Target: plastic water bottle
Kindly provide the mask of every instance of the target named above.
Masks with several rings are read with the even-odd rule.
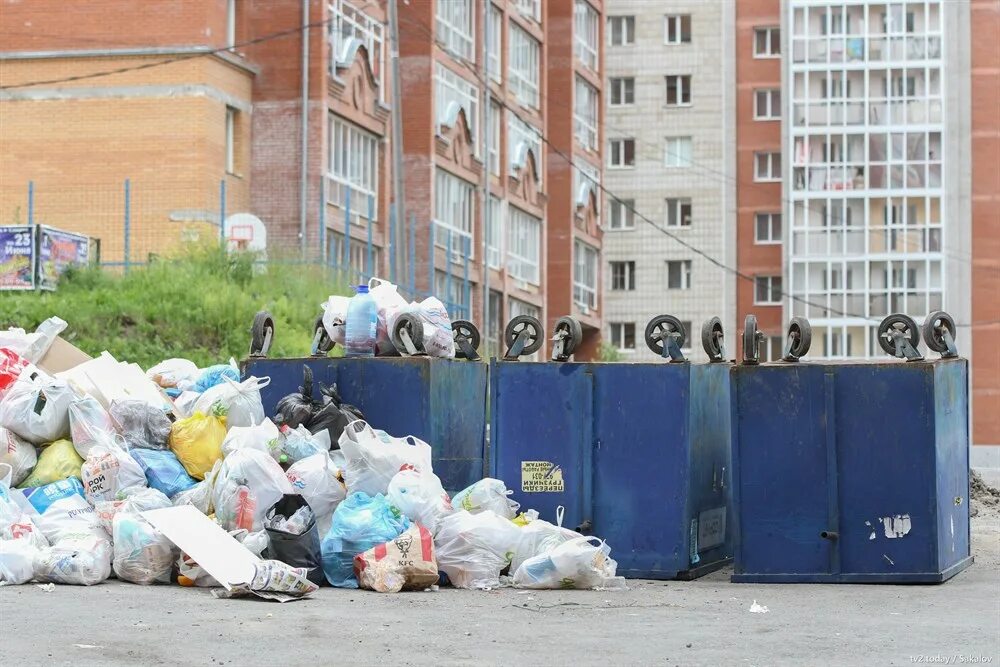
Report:
[[[347,313],[345,339],[345,356],[352,357],[374,357],[377,326],[377,311],[375,302],[369,293],[368,285],[360,285],[355,288],[357,292],[350,300]]]

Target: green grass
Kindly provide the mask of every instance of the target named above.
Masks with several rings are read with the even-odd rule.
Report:
[[[127,275],[94,268],[73,270],[64,275],[56,292],[0,293],[0,329],[15,325],[30,331],[47,318],[56,314],[69,323],[63,337],[87,353],[95,356],[106,350],[120,360],[137,363],[145,369],[166,358],[184,357],[201,366],[246,357],[249,348],[251,324],[256,311],[269,310],[276,325],[270,356],[307,356],[310,350],[315,320],[329,294],[349,294],[334,274],[317,265],[277,261],[255,269],[251,255],[231,254],[215,249],[198,249],[181,258],[159,260],[145,267],[131,268]]]

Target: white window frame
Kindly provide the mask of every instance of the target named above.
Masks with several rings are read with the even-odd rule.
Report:
[[[534,155],[538,173],[539,184],[542,182],[544,173],[542,153],[542,144],[540,132],[533,126],[523,121],[514,113],[508,113],[508,124],[507,128],[508,142],[508,157],[510,174],[514,176],[516,167],[521,167],[525,164],[526,156],[526,150],[530,149]]]
[[[229,50],[234,50],[236,43],[236,39],[237,25],[236,27],[237,17],[236,4],[238,0],[227,0],[226,38],[226,45]]]
[[[434,223],[435,227],[434,242],[437,247],[448,248],[448,236],[458,237],[458,242],[452,237],[451,248],[452,254],[451,261],[458,261],[467,249],[470,260],[476,255],[473,240],[473,233],[475,216],[476,186],[438,167],[435,171],[434,194]]]
[[[626,138],[618,138],[609,140],[608,163],[608,169],[634,169],[636,165],[636,142],[635,138],[628,137]],[[631,142],[632,148],[631,163],[626,163],[626,146]]]
[[[235,174],[236,160],[236,118],[238,111],[235,107],[226,105],[225,128],[225,171],[229,174]]]
[[[631,230],[635,229],[635,199],[620,199],[610,198],[609,211],[609,225],[608,230],[613,231],[618,231]],[[619,224],[615,223],[617,211]]]
[[[632,260],[609,261],[608,274],[609,272],[609,290],[618,292],[635,291],[636,277],[636,262]],[[615,287],[615,273],[616,265],[620,265],[622,272],[623,287]]]
[[[479,146],[477,130],[479,121],[479,88],[439,62],[436,66],[435,73],[435,102],[437,109],[437,132],[440,133],[442,125],[448,120],[448,110],[452,102],[459,104],[465,111],[466,117],[474,145],[478,154]]]
[[[576,74],[575,79],[574,110],[574,135],[581,145],[588,149],[597,150],[598,132],[597,126],[598,120],[598,91]]]
[[[346,206],[347,194],[349,189],[353,224],[360,224],[368,219],[368,201],[370,197],[378,198],[380,138],[331,112],[328,116],[329,154],[327,168],[327,202],[342,208]],[[372,210],[373,220],[377,220],[377,205]]]
[[[665,288],[669,290],[690,290],[692,281],[692,260],[666,260],[665,265],[666,275]],[[670,269],[672,264],[679,265],[679,277],[680,287],[670,287]]]
[[[754,120],[765,121],[781,120],[781,88],[775,88],[771,89],[754,89]],[[761,108],[761,104],[762,94],[765,100],[764,109]]]
[[[608,92],[609,106],[614,107],[634,106],[635,102],[635,77],[609,77]],[[619,100],[616,102],[616,95]]]
[[[781,58],[780,26],[762,26],[754,28],[753,37],[753,57],[761,59],[774,58]],[[771,50],[773,40],[771,35],[775,32],[779,32],[777,53]],[[758,35],[762,33],[766,35],[765,41],[767,48],[763,51],[759,50],[759,40]]]
[[[665,75],[665,104],[668,108],[687,107],[692,106],[692,98],[693,77],[689,74],[673,74],[671,75]],[[677,100],[673,103],[669,101],[670,79],[676,79]],[[687,101],[683,101],[686,96]]]
[[[510,277],[532,285],[540,285],[541,239],[543,221],[536,217],[513,206],[508,206],[506,219],[507,237],[507,270]]]
[[[599,13],[585,0],[575,0],[574,9],[574,52],[576,57],[584,66],[593,71],[597,72],[599,59],[598,53],[599,41]]]
[[[573,296],[574,303],[586,312],[597,309],[598,270],[599,254],[597,249],[576,238],[574,245]]]
[[[690,14],[669,14],[664,16],[664,44],[674,46],[674,45],[691,44],[693,36],[692,35],[693,31]],[[683,40],[683,24],[686,17],[688,24],[688,40]],[[675,39],[671,40],[671,24],[673,24]]]
[[[542,0],[513,0],[513,4],[520,14],[537,22],[540,23],[542,18],[541,12]]]
[[[636,347],[636,326],[634,322],[608,322],[608,339],[613,346],[620,352],[630,353],[635,351]],[[632,339],[632,347],[625,347],[626,338],[625,333],[628,327],[631,327]],[[617,337],[618,342],[614,341]]]
[[[754,182],[780,182],[782,179],[781,172],[782,168],[781,159],[782,155],[780,151],[759,151],[754,153]],[[761,158],[766,158],[767,169],[763,175],[760,168],[762,164]],[[777,161],[777,176],[774,175],[775,167],[775,161]],[[777,155],[777,160],[774,159]]]
[[[502,60],[503,38],[503,25],[504,21],[502,12],[493,4],[489,3],[488,29],[489,33],[487,59],[488,63],[487,67],[491,78],[498,83],[502,83],[503,75]]]
[[[664,164],[666,168],[688,168],[692,166],[693,162],[693,138],[690,136],[672,136],[665,138],[664,145]]]
[[[504,115],[504,111],[500,104],[491,98],[489,110],[489,128],[490,132],[489,143],[489,152],[488,159],[491,174],[497,176],[502,174],[501,156],[502,126]]]
[[[500,270],[504,263],[504,221],[506,209],[506,201],[491,194],[489,201],[488,216],[484,221],[486,225],[487,259],[489,267]]]
[[[436,35],[438,43],[442,44],[446,49],[459,56],[470,60],[474,59],[475,49],[475,30],[474,26],[476,11],[472,0],[436,0]]]
[[[618,15],[607,17],[608,46],[630,46],[635,44],[635,15]],[[617,36],[619,41],[615,42]]]
[[[754,217],[754,243],[758,245],[780,245],[782,242],[782,213],[778,212],[755,212]],[[768,233],[767,237],[762,237],[760,233],[761,228],[760,223],[765,220]]]
[[[434,283],[434,292],[437,297],[442,300],[447,310],[452,316],[469,317],[470,308],[472,297],[472,285],[466,293],[464,277],[454,272],[449,273],[447,267],[443,269],[435,269]]]
[[[510,23],[508,38],[508,88],[522,104],[534,109],[539,109],[540,71],[540,63],[541,45],[529,33],[513,23]]]
[[[330,69],[334,73],[345,56],[348,47],[353,40],[359,40],[367,49],[370,66],[378,85],[380,101],[385,102],[387,98],[386,91],[387,86],[383,85],[383,74],[386,70],[386,58],[384,28],[383,24],[346,0],[333,0],[330,4],[331,16],[328,31],[331,58]]]
[[[768,275],[766,276],[754,275],[754,305],[781,305],[783,292],[782,275]],[[761,300],[758,293],[759,289],[762,284],[766,285],[766,289],[767,295],[766,300]],[[775,300],[775,291],[779,292]]]
[[[664,223],[665,227],[682,228],[692,227],[693,218],[693,205],[691,197],[671,197],[665,199],[665,208]],[[688,215],[685,217],[682,212],[686,204],[688,208]]]

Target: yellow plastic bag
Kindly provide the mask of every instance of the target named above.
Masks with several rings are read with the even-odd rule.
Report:
[[[210,416],[199,411],[190,417],[179,420],[172,425],[169,440],[170,447],[189,474],[196,479],[203,480],[206,473],[210,472],[216,461],[223,458],[221,446],[226,434],[226,419],[224,414],[214,412]]]
[[[25,488],[41,486],[71,477],[80,477],[83,460],[78,454],[70,440],[61,439],[53,442],[41,449],[36,465],[28,477],[24,479],[18,488]]]

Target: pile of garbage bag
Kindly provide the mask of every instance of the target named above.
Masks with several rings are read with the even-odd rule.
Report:
[[[136,584],[223,587],[220,597],[248,595],[284,601],[305,597],[322,585],[387,592],[425,590],[438,584],[471,589],[624,587],[606,543],[543,519],[534,510],[521,511],[502,480],[485,478],[451,496],[433,470],[432,446],[413,436],[393,436],[368,423],[361,411],[343,401],[336,388],[318,385],[307,366],[300,389],[272,405],[274,420],[267,418],[260,391],[270,378],[240,378],[234,362],[202,368],[184,359],[169,359],[115,387],[115,379],[73,369],[47,373],[39,362],[61,329],[51,321],[31,335],[20,330],[0,331],[0,586],[38,581],[92,586],[113,577]],[[406,304],[389,282],[370,286],[377,307],[375,348],[388,352],[386,333],[399,313],[415,313],[433,327],[440,325],[433,304]],[[210,527],[216,540],[248,563],[238,580],[226,577],[204,552],[180,538],[169,519],[183,517],[201,532]],[[332,297],[323,318],[333,340],[344,325]],[[82,364],[118,363],[108,355]],[[424,344],[436,335],[428,329]]]

